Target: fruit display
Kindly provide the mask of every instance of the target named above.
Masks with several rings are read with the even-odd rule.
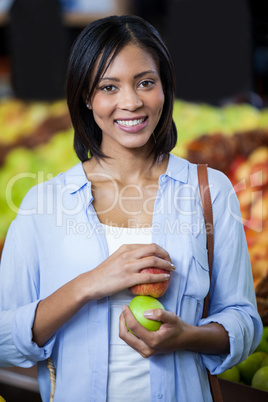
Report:
[[[252,386],[254,387],[268,392],[268,366],[263,366],[265,367],[261,367],[254,375],[252,381]]]
[[[71,127],[71,123],[65,100],[51,103],[26,103],[21,101],[9,99],[0,101],[0,122],[1,126],[0,137],[0,186],[2,190],[0,194],[0,255],[6,233],[11,222],[15,217],[21,202],[28,190],[34,185],[51,178],[62,171],[67,169],[79,161],[78,160],[73,150],[73,131]]]
[[[173,153],[184,158],[188,156],[188,149],[191,145],[192,141],[205,135],[209,136],[213,136],[217,133],[222,133],[224,137],[231,138],[237,133],[245,133],[254,130],[267,130],[268,126],[268,109],[259,110],[247,104],[240,104],[228,105],[221,107],[215,107],[210,105],[193,103],[176,100],[175,102],[173,115],[176,125],[178,133],[178,141]]]
[[[259,126],[254,129],[244,131],[240,130],[231,135],[218,132],[208,134],[204,134],[188,142],[186,152],[186,158],[193,163],[207,163],[209,167],[217,169],[223,172],[228,176],[232,183],[239,201],[243,224],[247,241],[258,305],[258,309],[264,325],[268,325],[268,126],[266,122],[266,127]]]
[[[24,196],[30,188],[39,183],[50,179],[62,171],[67,169],[72,165],[76,164],[78,160],[73,150],[72,144],[73,140],[73,131],[70,129],[58,133],[52,137],[49,143],[44,143],[32,149],[21,147],[16,148],[7,155],[5,163],[0,169],[0,187],[4,190],[0,192],[0,243],[3,243],[8,228],[11,222],[15,217],[21,202]]]
[[[42,102],[37,102],[27,103],[17,100],[10,99],[8,100],[0,100],[0,167],[4,162],[6,157],[10,151],[17,147],[33,148],[43,143],[48,142],[55,133],[62,131],[71,127],[71,123],[65,100],[50,103]]]
[[[262,367],[262,363],[264,358],[267,354],[264,352],[254,352],[245,360],[238,365],[238,367],[240,374],[241,379],[245,384],[250,385],[251,385],[254,374]]]
[[[233,367],[218,375],[219,378],[226,380],[243,384],[268,392],[268,327],[264,326],[262,338],[260,343],[254,352],[246,359],[237,365]]]
[[[234,382],[239,382],[240,380],[240,372],[238,367],[236,366],[233,367],[218,375],[218,377],[223,379],[226,380]]]
[[[261,340],[258,346],[255,351],[256,352],[265,352],[268,356],[268,326],[266,326],[263,328],[263,332]]]
[[[256,295],[259,313],[265,326],[268,326],[268,276],[265,276],[257,286],[256,289]],[[268,338],[268,332],[267,334],[267,340]]]

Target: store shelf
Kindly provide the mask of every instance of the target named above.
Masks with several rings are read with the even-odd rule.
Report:
[[[103,17],[105,16],[102,14],[96,14],[77,12],[67,12],[63,14],[63,22],[65,26],[70,27],[83,27],[87,25],[93,21]]]
[[[233,402],[251,402],[255,401],[260,402],[267,402],[268,398],[268,392],[257,389],[250,386],[245,385],[238,383],[225,380],[219,379],[220,388],[222,393],[223,401],[226,402],[232,401]]]
[[[8,20],[8,13],[2,12],[0,14],[0,26],[3,26],[7,24]]]
[[[0,384],[4,384],[33,392],[39,393],[39,387],[37,377],[37,370],[36,366],[29,368],[21,368],[17,367],[7,368],[0,368]]]
[[[32,377],[3,369],[0,369],[0,383],[1,383],[17,387],[23,389],[35,392],[39,392],[39,388],[37,379]]]
[[[107,9],[107,12],[103,11],[104,12],[74,11],[68,11],[63,12],[63,23],[68,27],[83,27],[87,25],[91,22],[97,19],[102,18],[109,15],[120,15],[129,13],[129,7],[128,3],[123,0],[114,0],[113,5]],[[0,26],[3,26],[7,24],[9,20],[9,16],[8,12],[0,11]]]
[[[30,368],[11,367],[5,368],[0,368],[0,394],[4,397],[7,402],[18,401],[37,402],[41,402],[37,377],[37,368],[38,367],[34,366]]]

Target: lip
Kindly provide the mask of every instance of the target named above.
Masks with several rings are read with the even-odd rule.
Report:
[[[133,133],[139,132],[141,130],[148,125],[148,116],[138,116],[140,117],[128,118],[115,119],[115,124],[122,130],[126,132]],[[133,126],[129,126],[131,127],[124,126],[118,123],[118,121],[122,120],[127,121],[132,121],[136,120],[143,119],[145,118],[144,122],[143,122],[140,124]]]

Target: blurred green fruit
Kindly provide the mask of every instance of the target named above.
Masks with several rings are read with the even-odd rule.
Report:
[[[6,401],[0,394],[0,402],[6,402]]]
[[[251,386],[268,392],[268,366],[264,366],[266,367],[263,367],[258,370],[253,377]],[[268,397],[267,398],[268,400]]]
[[[151,331],[157,331],[160,327],[162,324],[162,322],[154,320],[147,319],[143,314],[145,311],[155,309],[164,309],[164,306],[156,299],[150,296],[135,296],[131,301],[129,305],[129,307],[132,313],[138,322],[148,330]]]
[[[240,380],[240,374],[239,370],[237,366],[235,366],[218,375],[218,377],[223,379],[235,382],[239,382]]]
[[[263,360],[261,367],[268,366],[268,355],[267,353]]]
[[[260,351],[268,353],[268,328],[267,326],[263,328],[263,332],[261,340],[258,346],[255,351],[255,352]]]
[[[252,379],[254,375],[261,367],[263,360],[266,355],[264,352],[254,352],[245,360],[239,364],[237,366],[240,372],[240,376],[242,380],[246,384],[251,385]]]

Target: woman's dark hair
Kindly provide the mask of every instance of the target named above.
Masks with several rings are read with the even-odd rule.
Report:
[[[105,156],[100,149],[102,138],[102,131],[95,122],[92,111],[85,106],[85,98],[90,99],[101,77],[120,50],[128,44],[133,43],[147,51],[159,65],[160,76],[165,96],[165,100],[161,117],[154,132],[155,138],[155,145],[152,151],[155,161],[166,155],[174,148],[177,138],[177,131],[172,116],[175,93],[175,82],[173,66],[170,55],[159,34],[153,26],[138,16],[128,15],[124,16],[111,16],[94,21],[83,30],[74,43],[70,57],[67,75],[67,101],[74,129],[74,148],[79,159],[83,162],[89,158],[89,154],[98,158],[104,158]],[[98,61],[98,68],[93,78],[93,73],[95,66]]]

